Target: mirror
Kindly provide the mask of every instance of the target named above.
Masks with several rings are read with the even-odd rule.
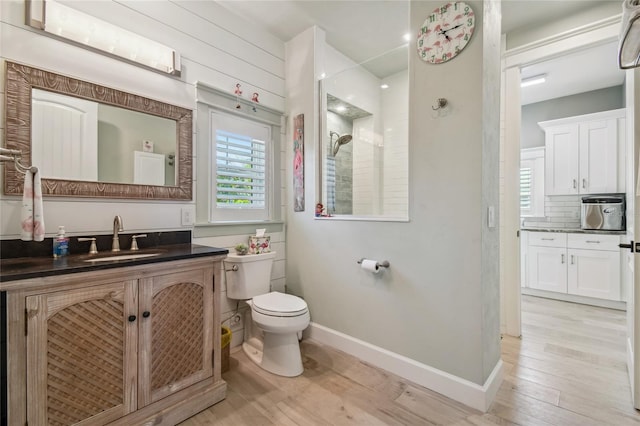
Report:
[[[372,60],[339,72],[320,81],[321,105],[321,149],[319,166],[322,174],[321,185],[321,199],[327,215],[334,216],[352,216],[366,218],[383,218],[387,220],[408,220],[408,46],[404,45]],[[388,64],[399,64],[393,68]]]
[[[23,163],[40,167],[44,195],[144,199],[192,200],[192,111],[168,104],[87,82],[7,61],[6,70],[6,148],[21,150]],[[4,194],[21,196],[24,177],[9,165],[5,169]]]

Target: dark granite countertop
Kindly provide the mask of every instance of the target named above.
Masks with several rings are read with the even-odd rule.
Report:
[[[523,227],[520,231],[546,232],[565,233],[595,234],[606,235],[626,235],[626,231],[600,230],[585,230],[577,228],[567,229],[546,228]]]
[[[228,254],[227,249],[189,244],[171,244],[141,249],[137,251],[123,250],[117,253],[106,251],[94,255],[82,254],[71,255],[57,259],[41,256],[0,259],[0,291],[2,291],[2,282],[67,274],[115,268],[193,258]],[[151,256],[131,259],[118,259],[102,261],[94,261],[98,259],[116,256],[141,255],[147,254]]]

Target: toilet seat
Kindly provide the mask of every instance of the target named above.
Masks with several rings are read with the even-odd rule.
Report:
[[[276,292],[273,292],[253,297],[251,305],[253,310],[264,315],[279,317],[293,317],[303,315],[308,312],[308,307],[305,301],[297,296]]]

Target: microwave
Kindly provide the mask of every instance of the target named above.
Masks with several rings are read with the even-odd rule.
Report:
[[[590,230],[619,230],[621,231],[626,229],[625,212],[626,208],[625,203],[625,194],[613,194],[611,195],[598,195],[582,197],[581,208],[581,229]]]

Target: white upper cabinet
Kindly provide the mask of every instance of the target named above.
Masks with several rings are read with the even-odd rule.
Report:
[[[579,154],[579,147],[578,138],[579,134],[577,125],[567,125],[550,128],[545,131],[545,147],[547,157],[545,167],[545,195],[578,194]]]
[[[625,183],[624,174],[624,125],[625,109],[616,110],[548,121],[538,123],[545,131],[546,160],[545,171],[545,195],[591,194],[623,192]]]

